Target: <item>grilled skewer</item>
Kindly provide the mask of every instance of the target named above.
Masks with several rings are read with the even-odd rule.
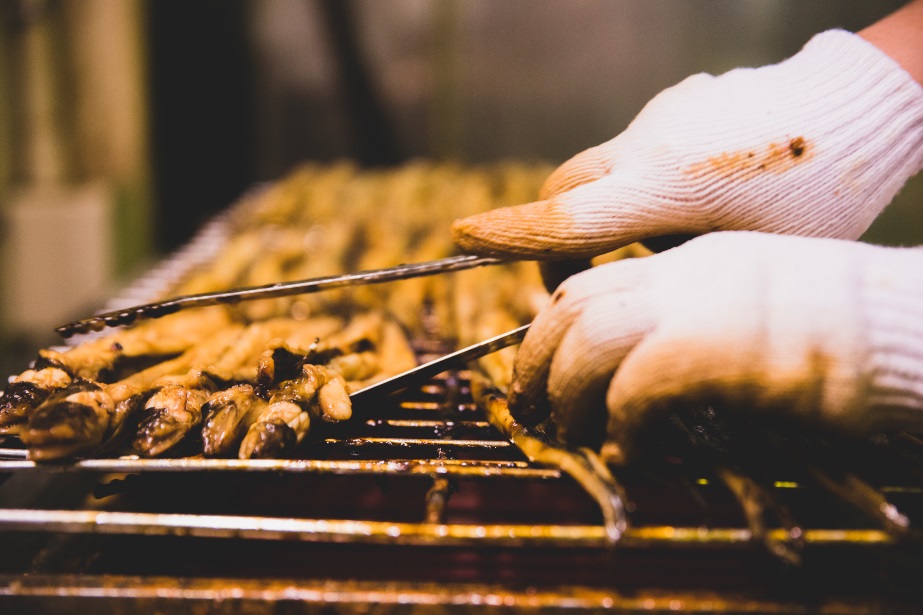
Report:
[[[153,388],[159,389],[147,402],[143,419],[133,442],[134,449],[144,456],[158,456],[181,442],[189,431],[202,422],[202,406],[210,396],[228,384],[236,382],[255,384],[257,379],[257,364],[263,350],[277,338],[299,343],[306,339],[331,334],[342,322],[334,317],[302,322],[286,319],[275,319],[251,325],[237,341],[206,367],[196,366],[183,374],[163,377],[153,384]]]
[[[240,459],[286,456],[304,439],[312,422],[317,420],[336,421],[347,420],[352,414],[352,406],[348,391],[364,383],[373,382],[412,367],[415,363],[414,355],[398,324],[373,314],[355,319],[351,325],[322,344],[318,343],[308,351],[300,353],[286,349],[284,355],[277,349],[267,351],[261,359],[259,380],[263,389],[270,392],[269,404],[247,431],[239,450]],[[293,361],[301,353],[301,358]]]
[[[103,384],[79,378],[59,395],[52,395],[32,413],[20,437],[30,449],[30,458],[47,460],[98,449],[103,443],[113,438],[121,429],[127,416],[137,410],[159,379],[171,374],[181,373],[218,355],[242,334],[242,325],[231,325],[176,358],[159,363],[110,385]]]
[[[0,434],[9,435],[18,435],[25,426],[30,413],[56,391],[66,388],[72,381],[72,377],[64,370],[54,367],[47,367],[39,370],[27,370],[14,379],[0,395]]]
[[[229,324],[225,309],[211,309],[187,314],[180,314],[167,320],[145,323],[140,326],[86,342],[68,350],[45,349],[40,351],[34,369],[25,371],[12,381],[0,396],[0,434],[17,434],[22,431],[30,415],[53,393],[67,387],[75,377],[97,382],[110,382],[121,364],[151,357],[175,356],[192,347]]]
[[[215,332],[227,327],[231,322],[226,309],[218,308],[181,314],[159,323],[142,323],[136,327],[116,332],[109,336],[84,342],[65,351],[47,349],[40,351],[37,363],[43,366],[60,367],[73,376],[94,379],[102,379],[107,371],[113,370],[118,362],[124,358],[159,355],[163,356],[180,354]]]
[[[222,309],[208,309],[193,313],[181,314],[164,321],[145,323],[135,328],[117,332],[112,335],[89,341],[68,350],[42,349],[33,369],[25,371],[13,380],[0,395],[0,434],[17,434],[21,432],[31,413],[53,393],[67,387],[75,377],[93,381],[109,381],[120,363],[144,358],[177,355],[198,343],[216,331],[228,326],[229,322],[226,311]]]
[[[249,427],[239,449],[240,459],[276,457],[284,456],[302,441],[313,420],[341,421],[349,419],[352,413],[345,380],[341,375],[322,366],[305,364],[299,377],[285,382],[273,393],[268,404]]]

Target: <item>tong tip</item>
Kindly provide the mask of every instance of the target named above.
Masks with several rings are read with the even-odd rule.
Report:
[[[140,319],[150,319],[159,318],[179,311],[180,307],[174,304],[164,303],[166,304],[149,304],[108,312],[84,319],[79,320],[56,327],[55,331],[64,338],[69,338],[75,335],[101,331],[105,328],[110,327],[127,326]]]

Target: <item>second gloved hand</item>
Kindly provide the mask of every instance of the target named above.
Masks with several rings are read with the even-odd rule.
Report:
[[[923,89],[897,63],[861,37],[841,30],[816,35],[798,54],[780,64],[754,69],[739,69],[716,77],[704,74],[693,76],[653,98],[624,132],[608,142],[581,153],[555,171],[547,181],[539,202],[496,210],[457,221],[453,230],[457,244],[466,252],[548,260],[593,256],[642,239],[674,234],[701,234],[717,230],[755,230],[784,234],[858,239],[911,175],[923,168]]]
[[[857,433],[895,427],[909,429],[923,427],[923,249],[885,248],[838,240],[801,238],[749,232],[713,233],[659,255],[602,265],[569,278],[554,294],[550,304],[538,315],[518,352],[509,402],[515,418],[529,424],[545,419],[550,408],[562,440],[569,445],[600,447],[609,460],[623,462],[650,420],[671,408],[710,403],[738,411],[781,413],[805,422]]]

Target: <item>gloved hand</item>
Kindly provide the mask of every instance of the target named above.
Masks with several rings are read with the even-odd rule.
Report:
[[[923,426],[923,249],[886,248],[838,240],[805,238],[748,232],[727,232],[709,234],[661,254],[602,265],[571,277],[553,294],[550,304],[537,316],[517,355],[509,403],[517,419],[534,422],[546,418],[548,401],[562,440],[571,445],[599,446],[605,437],[604,456],[615,463],[628,457],[639,432],[652,418],[675,405],[714,404],[741,411],[773,411],[859,434],[894,426],[913,428]]]
[[[856,239],[862,234],[910,176],[923,168],[923,88],[891,58],[858,36],[840,30],[817,34],[798,54],[779,64],[756,69],[738,69],[717,77],[704,74],[693,76],[653,98],[622,134],[569,160],[549,177],[538,202],[489,212],[457,221],[453,229],[457,244],[466,252],[551,260],[596,255],[639,240],[671,234],[700,234],[717,230],[760,230],[774,233]]]

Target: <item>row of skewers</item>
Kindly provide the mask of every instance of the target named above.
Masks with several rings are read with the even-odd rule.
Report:
[[[43,349],[32,367],[12,379],[0,397],[0,436],[16,436],[28,447],[30,458],[41,461],[80,456],[112,455],[129,450],[142,456],[197,455],[249,458],[293,456],[314,423],[347,420],[351,415],[349,393],[416,365],[409,340],[437,340],[450,346],[474,343],[529,322],[547,297],[534,265],[510,265],[301,296],[270,299],[187,311],[140,323],[106,336],[91,336],[66,349]],[[454,253],[448,229],[453,219],[487,209],[534,199],[547,168],[512,164],[476,169],[420,163],[384,172],[361,171],[350,165],[306,166],[250,197],[230,212],[228,239],[211,261],[174,284],[165,296],[193,294],[438,259]],[[514,349],[509,348],[480,360],[491,386],[502,389],[509,383]]]
[[[415,365],[415,357],[399,324],[378,314],[361,314],[347,323],[335,317],[302,320],[274,318],[246,325],[229,320],[227,310],[205,310],[182,314],[166,326],[140,326],[84,344],[66,352],[43,350],[33,368],[17,376],[4,392],[0,409],[0,432],[17,435],[28,446],[31,458],[40,461],[79,455],[113,452],[130,443],[136,453],[150,457],[167,454],[202,453],[208,456],[237,456],[242,459],[290,456],[316,421],[342,421],[351,417],[349,391]],[[113,380],[114,375],[131,364],[140,365],[157,361],[122,378]],[[149,329],[156,329],[161,334],[151,338]]]

